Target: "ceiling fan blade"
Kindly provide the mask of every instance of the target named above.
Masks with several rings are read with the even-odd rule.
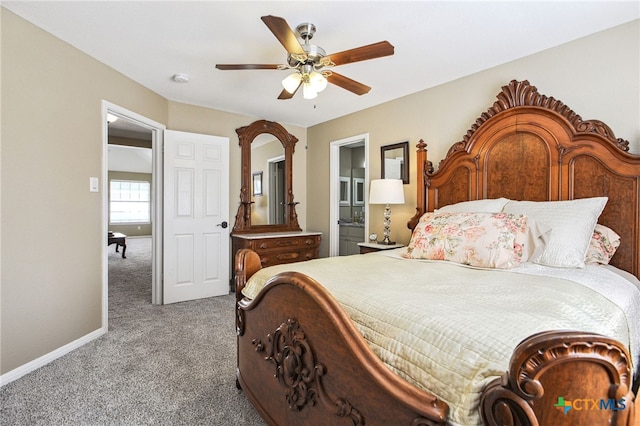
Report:
[[[365,85],[342,75],[332,72],[332,74],[327,78],[328,82],[343,88],[354,93],[358,95],[363,95],[367,93],[371,90],[371,87]]]
[[[340,65],[393,55],[394,53],[394,47],[388,41],[382,41],[377,43],[372,44],[328,55],[325,57],[336,65]]]
[[[287,23],[283,18],[269,15],[261,17],[261,19],[289,53],[302,55],[306,55],[296,36]]]
[[[290,93],[285,89],[284,88],[278,97],[279,100],[285,100],[293,98],[295,94],[296,94],[302,83],[302,81],[297,87],[293,93]]]
[[[273,64],[216,64],[216,68],[220,70],[259,70],[264,69],[271,70],[275,70],[279,69],[279,65]]]

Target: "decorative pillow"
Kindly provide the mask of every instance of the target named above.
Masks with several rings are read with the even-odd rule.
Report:
[[[427,213],[423,215],[415,229],[406,251],[403,256],[407,258],[439,260],[445,260],[478,267],[503,269],[512,268],[519,265],[522,259],[527,229],[527,216],[502,213],[446,213]]]
[[[475,213],[480,212],[488,212],[490,213],[501,212],[506,204],[510,200],[506,198],[500,198],[498,199],[486,199],[467,201],[445,206],[435,210],[436,213],[453,212],[458,212],[462,213],[467,212],[471,212]]]
[[[585,259],[585,264],[608,264],[615,253],[620,244],[620,236],[611,229],[605,226],[596,223]]]
[[[542,253],[529,260],[533,262],[554,267],[585,267],[585,257],[595,225],[608,199],[607,197],[596,197],[564,201],[535,202],[531,201],[509,201],[502,210],[506,213],[522,214],[551,227],[548,241]]]

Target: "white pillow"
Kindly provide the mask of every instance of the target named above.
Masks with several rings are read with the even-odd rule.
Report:
[[[523,214],[541,223],[551,227],[548,240],[542,253],[531,258],[531,262],[558,267],[585,267],[585,256],[597,221],[608,199],[607,197],[595,197],[565,201],[534,202],[530,201],[509,201],[502,210],[507,213],[518,214]]]
[[[542,253],[549,239],[551,228],[546,225],[541,223],[534,219],[528,217],[528,227],[525,240],[522,258],[523,262],[532,260],[530,259],[538,258]]]
[[[500,198],[498,199],[486,199],[467,201],[445,206],[434,211],[436,213],[481,213],[479,212],[493,213],[502,212],[502,210],[509,200],[506,198]]]

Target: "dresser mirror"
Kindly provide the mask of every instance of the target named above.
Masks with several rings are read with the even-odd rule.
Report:
[[[295,145],[298,140],[295,136],[287,132],[280,124],[264,120],[259,120],[249,125],[236,129],[241,150],[241,181],[240,202],[233,231],[235,233],[254,233],[300,231],[292,189],[292,162]]]

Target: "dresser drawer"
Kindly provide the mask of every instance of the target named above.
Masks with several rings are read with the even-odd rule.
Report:
[[[259,253],[275,250],[280,251],[289,249],[294,250],[306,248],[313,248],[319,246],[319,237],[315,236],[307,236],[303,237],[273,238],[260,239],[252,241],[250,245],[253,250]]]
[[[264,267],[281,264],[291,263],[313,259],[317,257],[317,249],[307,249],[309,250],[289,251],[281,251],[266,253],[259,253],[262,266]]]

